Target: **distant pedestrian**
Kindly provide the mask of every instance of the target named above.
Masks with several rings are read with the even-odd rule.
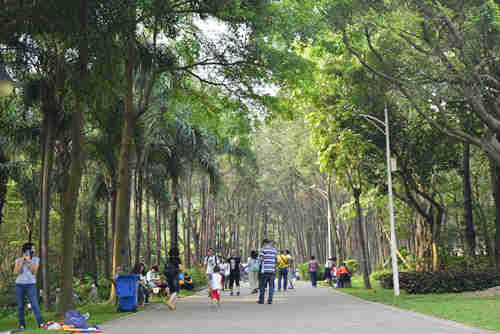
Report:
[[[253,250],[248,261],[249,275],[249,281],[252,295],[253,294],[258,293],[259,281],[259,275],[261,263],[259,259],[258,260],[258,255],[257,251]]]
[[[331,257],[326,261],[324,269],[325,282],[330,286],[332,286],[332,279],[331,270],[334,264],[334,259]]]
[[[337,272],[337,268],[335,263],[336,259],[334,257],[334,262],[330,272],[331,274],[332,279],[332,283],[333,287],[337,288],[338,286]]]
[[[315,256],[311,256],[310,260],[308,264],[308,269],[312,285],[315,289],[317,286],[317,280],[318,264],[317,259],[316,261]]]
[[[241,256],[238,256],[238,254],[237,250],[233,248],[231,251],[231,257],[227,259],[227,262],[229,266],[230,271],[229,276],[229,282],[230,280],[229,287],[231,291],[230,294],[232,297],[234,293],[234,285],[236,285],[237,293],[236,291],[237,296],[240,296],[240,290],[241,268]]]
[[[337,271],[337,278],[338,278],[337,282],[337,286],[340,288],[344,288],[345,284],[349,279],[350,274],[346,264],[344,261],[339,267]]]
[[[287,255],[285,250],[282,250],[279,255],[277,260],[278,262],[278,292],[282,291],[281,290],[282,282],[283,280],[283,291],[285,292],[287,291],[288,279],[288,274],[290,261],[290,257]]]
[[[262,262],[262,268],[260,274],[260,290],[259,299],[256,303],[264,304],[264,299],[265,295],[266,287],[269,286],[268,297],[268,304],[272,304],[273,297],[274,291],[274,282],[276,274],[277,252],[275,248],[270,245],[271,241],[267,239],[263,239],[263,247],[259,255]]]
[[[203,269],[205,272],[207,276],[207,280],[209,281],[210,279],[210,275],[214,272],[214,268],[219,265],[221,261],[220,260],[214,253],[214,249],[212,248],[208,248],[207,252],[207,256],[205,257],[203,265]],[[210,291],[210,286],[209,285],[209,289]],[[210,292],[209,291],[209,294],[210,296]]]
[[[19,329],[24,330],[26,326],[24,309],[25,305],[25,297],[28,297],[32,309],[39,327],[43,327],[43,319],[39,307],[36,286],[36,277],[39,266],[40,260],[38,257],[33,256],[35,249],[33,243],[25,243],[22,247],[22,257],[16,259],[15,262],[14,272],[17,276],[15,283],[15,293],[18,310]]]

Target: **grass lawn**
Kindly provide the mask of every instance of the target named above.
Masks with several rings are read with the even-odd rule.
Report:
[[[481,297],[468,295],[454,294],[441,294],[411,295],[402,290],[399,297],[395,297],[392,290],[381,289],[379,281],[371,280],[373,289],[369,290],[363,289],[362,277],[353,277],[353,288],[345,289],[341,289],[342,292],[350,294],[369,301],[377,302],[434,316],[481,328],[500,331],[500,317],[498,317],[498,311],[500,308],[500,297]]]
[[[89,313],[91,317],[86,321],[89,326],[102,324],[103,323],[109,321],[131,314],[130,312],[117,313],[115,305],[104,303],[98,303],[94,304],[89,304],[77,308],[82,314]],[[31,310],[26,310],[25,312],[27,328],[31,328],[22,332],[24,334],[34,334],[47,333],[47,331],[42,329],[32,329],[37,327],[37,325]],[[16,329],[18,325],[17,314],[1,319],[0,320],[0,332],[9,330]],[[60,320],[55,313],[43,313],[44,321],[56,321]],[[178,297],[182,298],[196,294],[198,290],[193,291],[181,290]],[[153,303],[163,302],[164,300],[154,296],[151,301]],[[139,311],[144,310],[144,307],[138,307]]]
[[[76,308],[77,310],[84,314],[87,312],[91,315],[87,322],[88,326],[97,325],[132,313],[128,312],[118,313],[115,306],[107,303],[99,303],[95,304],[90,304]],[[47,333],[47,331],[42,329],[32,329],[37,327],[37,325],[31,310],[26,310],[25,314],[26,318],[26,324],[28,329],[22,332],[28,334],[43,333]],[[17,314],[16,314],[0,320],[0,331],[16,329],[18,326]],[[59,319],[55,313],[43,313],[44,321],[58,321]],[[140,307],[139,310],[144,309]]]

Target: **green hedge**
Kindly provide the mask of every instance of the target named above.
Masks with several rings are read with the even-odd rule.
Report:
[[[400,288],[405,290],[410,294],[446,293],[457,293],[461,292],[482,290],[494,287],[500,285],[500,272],[494,269],[490,269],[476,272],[474,271],[451,271],[429,272],[401,272],[399,275]],[[380,275],[381,286],[386,289],[393,289],[393,278],[392,274]]]

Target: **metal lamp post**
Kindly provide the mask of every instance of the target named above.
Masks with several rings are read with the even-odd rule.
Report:
[[[6,71],[5,64],[0,54],[0,97],[5,97],[11,95],[14,89],[14,82]]]
[[[394,208],[393,201],[392,178],[391,154],[390,151],[390,138],[389,123],[387,107],[386,105],[384,109],[385,122],[383,122],[377,118],[373,116],[365,114],[356,114],[367,119],[381,124],[384,126],[385,130],[381,128],[375,123],[371,123],[379,130],[385,134],[386,144],[386,155],[387,163],[388,185],[389,205],[390,219],[391,241],[391,254],[393,269],[393,277],[394,295],[398,297],[400,293],[399,280],[399,275],[397,257],[397,246],[395,229]]]

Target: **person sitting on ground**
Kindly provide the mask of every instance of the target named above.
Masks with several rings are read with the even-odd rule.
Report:
[[[194,285],[192,277],[191,278],[187,272],[185,272],[184,275],[184,282],[181,286],[181,289],[185,289],[186,290],[191,291],[194,289]]]
[[[40,260],[38,257],[33,256],[35,249],[33,243],[28,242],[23,245],[21,251],[22,257],[16,259],[15,262],[14,272],[17,276],[15,283],[15,293],[18,310],[19,329],[24,330],[26,326],[24,309],[25,303],[25,297],[28,297],[32,309],[39,327],[43,327],[43,319],[39,307],[36,289],[36,277],[39,266]]]
[[[166,295],[168,291],[166,283],[161,281],[159,271],[159,269],[157,265],[153,265],[150,270],[146,275],[146,281],[148,286],[154,291],[154,289],[158,288],[160,289],[164,289]]]

